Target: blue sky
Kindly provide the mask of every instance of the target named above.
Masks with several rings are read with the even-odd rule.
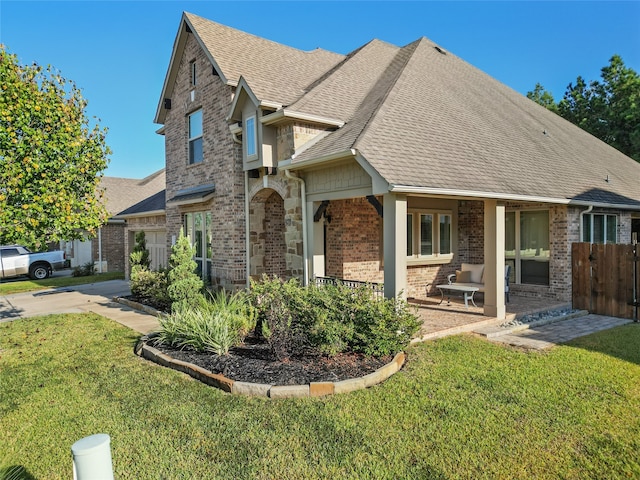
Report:
[[[10,52],[17,54],[20,63],[51,64],[79,86],[89,103],[86,113],[109,129],[107,141],[113,151],[106,174],[110,176],[142,178],[164,167],[164,140],[154,132],[159,128],[153,121],[182,12],[187,11],[253,34],[304,50],[321,48],[345,54],[376,38],[401,46],[424,36],[524,95],[539,81],[560,100],[567,86],[580,75],[589,80],[597,80],[613,53],[621,55],[626,65],[640,73],[640,2],[473,1],[350,2],[334,1],[313,2],[309,1],[262,2],[234,1],[52,1],[0,0],[0,40]]]

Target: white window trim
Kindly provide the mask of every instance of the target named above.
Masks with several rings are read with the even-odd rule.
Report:
[[[618,244],[618,231],[620,223],[619,218],[617,214],[601,212],[596,212],[594,213],[589,213],[584,215],[584,217],[590,217],[589,232],[589,243],[594,243],[594,228],[595,226],[594,217],[599,216],[603,216],[604,218],[603,228],[604,240],[604,244]],[[607,238],[607,234],[608,230],[607,225],[609,217],[614,217],[616,222],[616,229],[615,238],[612,242]],[[582,231],[581,240],[584,241],[584,234],[587,233]]]
[[[201,133],[197,136],[191,137],[191,120],[192,116],[199,112],[200,112],[201,116],[201,122],[203,122],[202,113],[202,108],[194,111],[188,114],[187,118],[188,124],[188,156],[187,160],[189,165],[197,165],[204,162],[204,151],[203,154],[203,158],[199,161],[191,161],[191,149],[192,141],[203,138],[203,126],[201,123],[200,127]]]
[[[257,134],[257,128],[256,115],[248,116],[244,122],[245,126],[245,133],[243,136],[245,139],[245,143],[246,153],[247,159],[254,159],[258,157]],[[253,153],[249,153],[249,142],[251,137],[253,138]],[[253,130],[252,135],[249,134],[249,127],[251,121],[253,125]]]
[[[526,260],[528,259],[521,254],[521,239],[520,214],[524,212],[536,212],[545,211],[549,212],[549,223],[548,228],[551,229],[551,214],[549,209],[543,208],[524,208],[520,209],[510,209],[506,211],[509,213],[514,212],[514,225],[515,229],[514,236],[514,243],[515,249],[513,253],[505,251],[505,260],[510,260],[514,261],[514,266],[513,270],[515,279],[514,284],[538,286],[545,286],[543,285],[532,284],[526,283],[523,284],[521,280],[522,276],[522,269],[521,260]],[[544,261],[551,264],[550,248],[547,255],[540,257],[539,261]],[[549,274],[549,286],[551,281],[551,271]]]
[[[424,265],[450,263],[453,258],[453,245],[454,241],[453,228],[453,212],[449,210],[415,209],[407,209],[407,215],[412,214],[412,227],[413,255],[407,255],[407,265]],[[432,215],[432,232],[433,254],[429,255],[420,255],[420,219],[421,215]],[[450,243],[449,247],[450,253],[440,253],[440,216],[450,216]]]

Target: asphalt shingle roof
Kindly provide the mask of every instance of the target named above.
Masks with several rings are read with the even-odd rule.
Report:
[[[399,50],[391,64],[386,57],[378,61],[388,68],[378,70],[380,77],[350,117],[344,119],[345,125],[294,158],[295,163],[352,149],[358,150],[370,165],[391,185],[516,196],[521,195],[640,206],[640,164],[448,52],[424,38]],[[305,105],[306,96],[295,105]],[[354,60],[361,52],[342,65]]]
[[[306,88],[342,60],[345,56],[320,49],[305,51],[290,47],[225,26],[190,13],[184,15],[218,65],[229,82],[236,84],[241,76],[245,78],[258,99],[288,105],[304,94]]]
[[[111,177],[106,176],[102,178],[100,186],[105,190],[105,205],[110,216],[115,216],[132,206],[164,190],[166,182],[165,177],[165,170],[162,169],[142,179]],[[164,202],[161,207],[164,209]]]
[[[241,76],[260,100],[280,103],[290,110],[343,121],[345,125],[294,155],[295,164],[355,149],[391,186],[482,196],[488,194],[513,198],[520,196],[640,206],[640,164],[423,37],[402,48],[375,39],[346,56],[319,49],[305,52],[227,27],[186,12],[184,16],[230,84],[235,84]]]

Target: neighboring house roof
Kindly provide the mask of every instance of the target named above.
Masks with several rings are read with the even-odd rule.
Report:
[[[185,29],[183,22],[193,32],[207,54],[220,77],[226,84],[235,86],[242,75],[248,82],[253,91],[260,100],[280,105],[286,105],[294,101],[304,93],[306,87],[318,79],[343,59],[343,55],[319,49],[307,52],[252,35],[186,12],[183,15],[156,116],[156,123],[163,123],[164,119],[163,99],[171,97],[175,77],[186,41]]]
[[[110,217],[116,216],[120,213],[132,206],[137,204],[165,189],[166,180],[164,168],[142,179],[137,179],[113,177],[106,176],[102,178],[100,186],[105,190],[105,204]],[[164,204],[162,208],[164,211]]]
[[[163,190],[151,196],[122,211],[118,215],[120,218],[146,216],[155,213],[164,213],[166,208],[165,203],[166,190]]]

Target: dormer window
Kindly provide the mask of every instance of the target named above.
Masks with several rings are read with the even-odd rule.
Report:
[[[257,155],[256,122],[256,116],[251,116],[246,119],[245,124],[246,150],[247,157],[251,157]]]
[[[200,109],[189,115],[189,164],[195,164],[203,161],[203,143],[202,110]]]

